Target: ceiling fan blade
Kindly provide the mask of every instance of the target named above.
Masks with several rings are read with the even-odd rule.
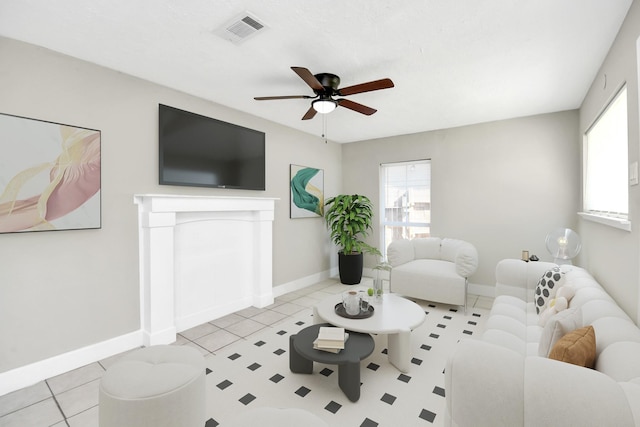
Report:
[[[345,96],[360,93],[390,88],[394,87],[394,84],[391,79],[386,78],[378,80],[342,88],[337,91],[338,96]]]
[[[290,99],[310,99],[315,97],[304,95],[297,95],[295,96],[274,96],[258,97],[254,97],[254,100],[271,100]]]
[[[314,109],[312,105],[302,118],[302,120],[308,120],[313,118],[316,114],[317,113],[315,109]]]
[[[301,67],[291,67],[291,69],[303,79],[312,89],[320,91],[324,91],[324,87],[322,85],[318,80],[307,68]]]
[[[352,101],[347,99],[337,99],[336,101],[339,106],[347,108],[365,115],[370,115],[374,114],[377,110],[361,104]]]

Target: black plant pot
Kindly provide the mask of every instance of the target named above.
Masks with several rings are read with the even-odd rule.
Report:
[[[363,253],[358,253],[346,255],[342,252],[339,252],[339,270],[340,280],[342,284],[352,285],[359,284],[361,281],[363,269]]]

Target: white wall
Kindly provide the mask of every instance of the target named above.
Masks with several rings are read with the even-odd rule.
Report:
[[[579,221],[578,229],[583,241],[583,251],[580,258],[581,262],[607,290],[633,319],[640,325],[640,186],[629,186],[629,213],[632,224],[632,231],[628,232],[584,220]],[[628,102],[629,162],[639,161],[640,155],[640,114],[638,106],[638,71],[640,27],[640,3],[634,2],[612,47],[584,100],[580,112],[580,121],[579,128],[581,137],[622,85],[626,82]]]
[[[341,182],[341,146],[249,115],[107,69],[13,40],[0,37],[0,112],[102,130],[102,230],[38,232],[0,235],[0,374],[24,366],[128,334],[140,329],[137,217],[137,208],[133,202],[133,193],[162,193],[204,195],[237,195],[278,198],[274,228],[274,285],[282,285],[329,273],[329,239],[322,218],[289,220],[289,164],[293,163],[325,169],[325,193],[336,194]],[[159,102],[265,132],[267,147],[267,182],[265,192],[158,186],[157,110]]]
[[[575,227],[577,219],[579,167],[577,126],[578,122],[577,110],[537,116],[349,144],[343,148],[343,166],[344,192],[361,193],[371,197],[377,207],[379,198],[378,172],[380,163],[425,159],[432,160],[432,199],[431,232],[432,236],[459,238],[474,243],[480,255],[479,269],[469,281],[474,284],[491,285],[495,283],[494,269],[497,262],[504,258],[520,258],[522,249],[538,255],[541,260],[552,260],[544,245],[546,234],[556,227]],[[379,228],[375,227],[370,242],[379,247]]]

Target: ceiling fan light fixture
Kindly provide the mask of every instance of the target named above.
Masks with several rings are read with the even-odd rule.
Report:
[[[319,99],[312,102],[313,107],[318,113],[325,114],[332,112],[337,106],[336,100],[328,99]]]
[[[324,115],[330,113],[339,106],[367,116],[374,114],[377,110],[342,97],[351,95],[395,87],[393,83],[390,79],[386,78],[350,86],[339,89],[340,80],[339,76],[329,73],[319,73],[314,75],[307,68],[292,66],[291,68],[307,85],[314,92],[315,96],[301,95],[270,96],[253,98],[258,101],[269,100],[294,99],[314,99],[306,112],[300,120],[309,120],[315,117],[319,113]],[[331,97],[337,96],[342,98],[336,100]]]

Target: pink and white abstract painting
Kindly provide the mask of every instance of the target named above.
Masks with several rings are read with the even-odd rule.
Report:
[[[0,233],[97,228],[101,228],[101,131],[9,115],[0,113]]]

